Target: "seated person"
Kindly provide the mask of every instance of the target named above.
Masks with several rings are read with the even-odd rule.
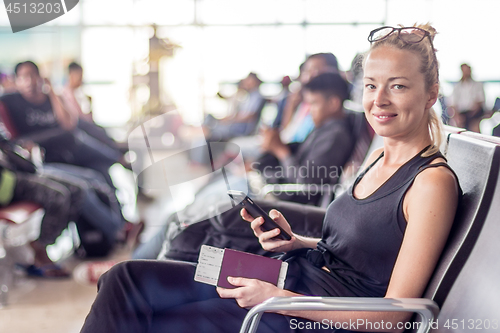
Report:
[[[313,129],[314,125],[309,111],[309,107],[308,103],[304,101],[303,91],[303,86],[309,82],[313,78],[324,73],[338,73],[338,63],[334,54],[330,53],[319,53],[310,55],[300,67],[299,81],[302,86],[302,88],[289,95],[284,108],[281,125],[281,134],[284,142],[302,142]]]
[[[207,141],[226,141],[235,137],[248,135],[253,133],[259,121],[261,112],[266,101],[260,93],[259,88],[262,82],[255,73],[250,73],[247,77],[240,82],[241,88],[247,92],[247,96],[242,102],[238,104],[234,114],[232,114],[225,118],[218,120],[209,115],[205,121],[204,126]]]
[[[89,122],[93,122],[92,111],[91,98],[84,93],[82,89],[83,79],[83,70],[82,66],[74,62],[73,62],[68,65],[68,80],[61,94],[61,97],[67,108],[73,108],[73,114],[76,114],[77,118],[85,120]]]
[[[90,136],[98,140],[109,147],[109,148],[117,151],[119,148],[116,142],[108,136],[105,129],[97,125],[94,121],[92,115],[92,108],[91,99],[89,96],[85,95],[82,89],[83,77],[83,68],[78,64],[73,62],[68,65],[68,81],[62,92],[61,97],[65,107],[73,113],[78,118],[77,123],[77,127],[82,130]]]
[[[279,132],[275,129],[264,130],[262,148],[266,153],[251,165],[257,168],[268,183],[301,183],[306,184],[329,185],[337,183],[342,168],[347,162],[352,153],[355,140],[351,131],[349,120],[343,108],[343,102],[348,96],[348,87],[346,82],[338,73],[324,73],[314,78],[304,86],[304,101],[310,105],[310,111],[314,124],[314,129],[302,143],[285,144],[280,140]]]
[[[289,266],[284,290],[264,281],[233,276],[227,279],[234,289],[217,288],[193,281],[196,264],[177,261],[131,261],[118,264],[100,278],[98,294],[82,329],[81,333],[171,332],[234,332],[238,330],[249,308],[275,296],[317,295],[322,296],[407,298],[421,297],[436,266],[451,229],[460,196],[458,181],[440,152],[441,124],[432,107],[439,95],[438,66],[432,41],[436,32],[429,24],[417,27],[376,29],[370,33],[371,47],[364,60],[364,91],[363,104],[367,119],[377,134],[384,138],[384,146],[369,157],[365,170],[350,189],[330,205],[325,216],[322,239],[313,239],[294,234],[284,216],[276,211],[271,211],[271,217],[288,233],[294,235],[290,241],[276,240],[279,229],[263,232],[260,227],[262,219],[252,219],[244,209],[240,214],[249,222],[264,249],[287,253]],[[298,323],[327,320],[336,323],[354,321],[391,323],[394,328],[411,317],[411,313],[334,311],[290,311],[263,314],[259,332],[291,332],[290,317],[297,317]],[[370,329],[361,325],[355,328],[361,331]]]
[[[300,65],[298,81],[301,83],[301,89],[288,93],[283,102],[281,113],[278,113],[272,128],[279,128],[281,140],[285,143],[299,142],[303,142],[315,126],[309,111],[309,105],[304,101],[303,94],[303,86],[314,77],[324,73],[338,73],[338,67],[336,57],[331,53],[318,53],[307,57],[306,61]],[[248,137],[236,138],[231,141],[240,147],[244,158],[247,163],[255,161],[260,154],[261,139],[258,135],[257,137]],[[279,123],[279,127],[274,125]]]
[[[41,224],[39,238],[29,244],[34,252],[34,260],[33,265],[27,268],[29,274],[35,274],[47,277],[68,277],[69,273],[53,263],[47,254],[46,249],[47,246],[55,243],[56,239],[67,226],[68,222],[77,215],[77,211],[81,206],[80,202],[82,197],[80,192],[71,193],[69,189],[60,183],[38,175],[24,172],[16,171],[4,158],[0,158],[0,206],[5,206],[11,203],[22,201],[29,201],[40,205],[44,210],[44,215]]]
[[[28,267],[28,273],[48,277],[57,277],[70,275],[58,266],[53,264],[46,252],[46,247],[54,243],[56,239],[68,225],[69,221],[74,221],[79,228],[83,218],[101,232],[107,243],[112,244],[117,241],[125,222],[122,218],[118,204],[114,200],[114,194],[103,181],[97,186],[92,185],[91,181],[85,180],[81,175],[90,174],[92,178],[98,180],[103,178],[96,171],[72,166],[72,173],[61,168],[56,164],[39,169],[27,158],[23,158],[18,152],[23,151],[20,147],[8,142],[0,132],[0,166],[2,177],[0,181],[1,205],[22,201],[29,201],[40,205],[44,210],[39,238],[30,244],[35,253],[33,266]]]
[[[273,101],[276,105],[277,109],[277,113],[275,118],[272,123],[271,127],[276,128],[280,128],[283,114],[287,99],[287,98],[290,93],[289,87],[292,81],[291,80],[289,76],[284,76],[280,82],[282,86],[282,90],[281,91],[277,96],[273,98]]]
[[[109,174],[109,167],[120,159],[120,154],[91,137],[76,129],[77,117],[65,108],[53,91],[49,81],[40,77],[38,67],[33,62],[27,61],[18,64],[15,68],[16,84],[19,92],[3,95],[0,99],[0,105],[8,115],[9,119],[4,119],[3,122],[10,121],[15,133],[11,133],[15,139],[28,139],[37,143],[45,149],[45,162],[55,162],[66,163],[90,168],[100,172],[105,178],[109,186],[114,187]]]

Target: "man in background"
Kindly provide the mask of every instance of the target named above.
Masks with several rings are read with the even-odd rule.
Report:
[[[61,97],[66,108],[78,118],[77,127],[85,132],[85,133],[104,144],[115,151],[114,155],[121,155],[118,145],[107,133],[105,129],[95,123],[93,118],[92,109],[92,102],[91,97],[86,95],[82,89],[83,79],[83,70],[82,66],[75,62],[71,62],[68,67],[68,81],[62,92]]]
[[[347,162],[353,151],[355,140],[353,136],[350,122],[343,107],[343,102],[348,96],[348,84],[338,73],[324,73],[313,78],[303,87],[304,101],[309,104],[310,114],[315,127],[302,143],[283,144],[277,129],[268,129],[263,132],[263,138],[262,149],[266,152],[255,164],[267,183],[294,183],[324,185],[333,185],[337,182],[343,167]],[[303,202],[303,200],[293,200]]]
[[[454,112],[454,119],[457,126],[479,133],[479,124],[484,112],[483,108],[485,100],[485,96],[482,83],[476,81],[472,78],[471,71],[471,67],[465,63],[461,65],[462,76],[460,80],[454,88],[451,98],[451,103],[450,107]]]
[[[235,137],[249,135],[254,132],[259,121],[261,112],[265,104],[265,100],[261,94],[259,88],[262,82],[255,73],[250,73],[246,78],[241,81],[241,88],[247,92],[246,98],[238,104],[236,112],[222,119],[218,120],[210,116],[206,118],[204,125],[207,141],[226,141]]]

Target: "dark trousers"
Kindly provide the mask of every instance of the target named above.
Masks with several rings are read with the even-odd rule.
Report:
[[[16,173],[17,181],[12,202],[25,201],[33,202],[39,204],[44,210],[44,216],[41,223],[40,235],[38,240],[41,244],[46,245],[53,244],[57,238],[66,227],[71,216],[80,213],[74,210],[80,207],[77,203],[81,198],[81,194],[76,186],[70,189],[66,186],[59,182],[35,174],[23,173]]]
[[[177,261],[150,261],[140,260],[124,262],[117,265],[99,279],[98,295],[85,322],[81,332],[86,333],[137,333],[141,332],[158,333],[182,333],[186,332],[221,333],[231,333],[238,332],[247,310],[240,308],[233,299],[221,299],[218,295],[215,287],[194,281],[195,264]],[[266,312],[263,316],[258,332],[291,332],[290,327],[286,317]]]
[[[92,137],[96,139],[110,148],[116,151],[116,154],[119,154],[119,149],[115,141],[109,137],[105,129],[99,126],[92,121],[88,121],[80,118],[78,121],[78,128],[82,130]]]
[[[48,163],[64,163],[92,169],[99,172],[104,178],[107,183],[110,187],[115,188],[109,174],[109,167],[120,160],[120,153],[95,139],[83,131],[78,129],[71,133],[65,133],[61,136],[55,137],[43,144],[46,151],[45,160]]]
[[[118,233],[123,227],[124,222],[119,205],[116,198],[115,192],[100,179],[104,178],[97,172],[93,170],[75,166],[62,164],[50,164],[44,166],[42,173],[43,176],[59,182],[69,188],[72,194],[78,189],[81,193],[81,201],[78,205],[78,214],[71,216],[78,226],[81,217],[85,218],[92,226],[102,231],[106,237],[110,242],[114,242]]]

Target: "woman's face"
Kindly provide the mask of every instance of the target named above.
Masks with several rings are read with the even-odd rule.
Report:
[[[363,104],[367,120],[379,136],[403,139],[428,133],[428,110],[435,102],[437,98],[438,88],[437,84],[430,89],[426,89],[423,74],[419,72],[420,60],[418,56],[412,52],[388,46],[381,46],[370,52],[365,60],[364,71],[364,85]]]

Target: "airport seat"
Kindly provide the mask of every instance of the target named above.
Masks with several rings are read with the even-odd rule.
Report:
[[[446,146],[446,156],[449,163],[457,174],[464,194],[447,243],[422,299],[348,298],[322,297],[296,297],[272,298],[250,310],[244,321],[240,332],[255,332],[262,312],[280,309],[307,310],[397,311],[413,311],[421,315],[417,333],[427,332],[431,329],[436,332],[449,332],[451,326],[452,331],[459,332],[472,331],[463,326],[462,318],[468,325],[471,318],[476,325],[481,319],[483,327],[487,320],[492,330],[495,319],[497,325],[494,331],[498,331],[498,314],[500,310],[498,277],[500,266],[496,258],[499,247],[500,226],[498,220],[499,206],[493,204],[500,199],[500,191],[498,175],[500,170],[500,143],[488,137],[484,138],[464,132],[449,134]],[[438,316],[438,306],[443,307]],[[437,326],[433,326],[437,315]]]
[[[478,209],[480,224],[474,226],[473,240],[464,240],[462,252],[468,252],[467,260],[459,266],[455,264],[453,269],[457,271],[452,287],[447,280],[443,282],[449,286],[446,290],[446,297],[439,295],[438,304],[442,308],[436,321],[438,325],[432,328],[432,332],[461,332],[481,330],[483,332],[498,332],[500,328],[500,285],[498,281],[500,274],[500,264],[498,260],[498,254],[500,250],[500,204],[500,193],[499,160],[498,155],[492,166],[492,170],[488,180],[488,186],[485,190],[485,197],[481,203],[482,207]],[[469,132],[464,132],[462,136],[479,139],[497,144],[497,152],[500,145],[500,139]],[[475,172],[472,168],[470,172]]]
[[[20,259],[16,257],[15,250],[38,238],[39,234],[40,226],[43,215],[43,209],[36,204],[29,202],[17,202],[5,207],[0,208],[0,308],[6,305],[8,301],[8,292],[13,283],[14,264]]]

